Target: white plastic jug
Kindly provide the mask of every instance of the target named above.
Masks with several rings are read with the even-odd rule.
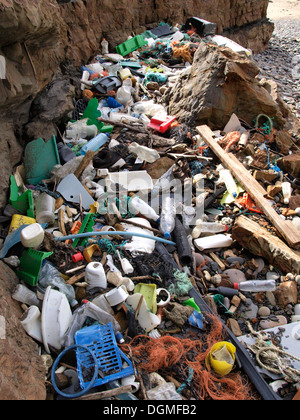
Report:
[[[24,247],[29,248],[35,248],[39,247],[42,243],[44,239],[44,230],[40,224],[39,223],[35,223],[27,226],[21,232],[21,242]]]

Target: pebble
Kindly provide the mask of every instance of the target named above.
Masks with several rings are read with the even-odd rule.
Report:
[[[274,272],[268,272],[266,275],[266,279],[269,280],[275,280],[275,281],[279,280],[280,276],[278,273]]]
[[[247,298],[245,306],[243,303],[241,306],[242,317],[249,320],[253,320],[253,319],[257,318],[258,310],[258,306],[253,303],[251,299],[248,299]]]
[[[279,315],[276,317],[276,321],[271,319],[267,320],[264,320],[260,321],[260,327],[264,330],[271,329],[269,328],[274,328],[280,326],[285,325],[288,323],[286,317],[282,316],[283,315]]]
[[[247,281],[245,274],[240,270],[236,269],[228,269],[223,272],[223,274],[228,276],[230,281],[234,284],[235,283],[239,283]]]
[[[241,257],[229,257],[228,256],[227,261],[229,264],[233,264],[240,263],[238,264],[243,265],[245,260]]]
[[[266,317],[270,316],[271,312],[269,308],[264,306],[262,307],[258,310],[258,315],[261,317]]]

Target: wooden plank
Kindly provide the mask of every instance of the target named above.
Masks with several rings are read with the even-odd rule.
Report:
[[[207,125],[197,127],[197,130],[204,139],[206,143],[226,167],[230,170],[232,174],[245,189],[258,206],[264,213],[268,217],[270,221],[287,243],[294,249],[300,249],[300,233],[290,221],[284,221],[269,203],[265,197],[267,193],[259,183],[255,179],[244,166],[232,153],[228,153],[224,151],[215,139],[212,131]]]

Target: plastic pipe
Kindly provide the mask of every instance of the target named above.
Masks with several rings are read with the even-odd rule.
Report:
[[[177,250],[179,259],[182,266],[188,266],[192,265],[193,261],[193,258],[190,244],[189,243],[185,229],[183,225],[178,218],[176,218],[175,227],[173,233],[177,246]]]
[[[69,347],[62,351],[58,357],[55,361],[52,368],[51,377],[51,381],[54,388],[57,393],[62,396],[69,399],[72,398],[78,398],[86,394],[94,385],[98,376],[98,362],[96,357],[89,347],[84,346],[75,344],[75,345]],[[57,387],[55,379],[55,372],[60,361],[68,352],[77,348],[81,348],[84,350],[89,352],[93,359],[94,363],[94,374],[92,379],[88,386],[86,388],[79,392],[74,394],[68,394],[64,393]]]
[[[65,241],[71,239],[84,238],[96,236],[104,236],[102,235],[108,236],[106,235],[114,236],[118,235],[119,236],[135,236],[153,240],[170,245],[176,246],[176,243],[165,239],[145,234],[143,234],[132,232],[114,231],[110,232],[110,231],[101,232],[95,231],[97,232],[90,232],[72,235],[64,237],[61,237],[55,238],[55,241]]]

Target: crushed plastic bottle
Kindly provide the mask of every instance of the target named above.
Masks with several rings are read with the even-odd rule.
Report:
[[[175,201],[174,199],[168,196],[167,196],[163,198],[163,200],[162,209],[160,221],[160,228],[162,232],[163,232],[166,239],[169,239],[175,227],[176,210]]]
[[[250,280],[246,282],[236,283],[234,285],[235,289],[244,292],[255,292],[253,293],[265,292],[269,291],[274,292],[276,289],[276,284],[275,280],[265,280],[267,281],[259,280]]]
[[[159,215],[152,209],[152,207],[138,197],[135,197],[130,200],[129,205],[129,209],[131,213],[141,214],[147,218],[156,221],[159,219]]]
[[[38,282],[40,286],[42,286],[45,290],[49,286],[55,289],[57,289],[66,296],[72,308],[78,304],[75,298],[75,292],[73,287],[65,282],[58,270],[47,261],[45,262],[41,270],[40,270]]]
[[[192,233],[193,238],[195,239],[200,237],[201,236],[207,236],[214,235],[225,232],[228,230],[228,226],[223,224],[210,222],[204,222],[200,219],[196,221],[196,226],[194,229]]]

